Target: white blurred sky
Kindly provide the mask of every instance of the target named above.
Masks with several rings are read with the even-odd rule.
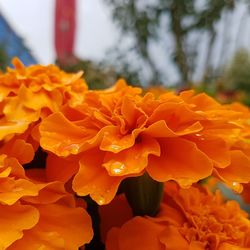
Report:
[[[0,10],[15,31],[23,38],[26,45],[31,49],[32,53],[39,62],[44,64],[53,63],[55,58],[54,43],[54,0],[0,0]],[[118,33],[116,28],[111,21],[110,14],[107,7],[102,0],[78,0],[77,19],[77,24],[76,43],[75,48],[77,55],[85,59],[87,58],[99,60],[103,58],[107,49],[111,47],[115,42]]]

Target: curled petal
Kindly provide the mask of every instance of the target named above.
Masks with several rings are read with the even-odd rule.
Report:
[[[23,122],[27,122],[29,123],[34,122],[38,120],[40,115],[40,110],[35,110],[25,107],[22,102],[19,98],[18,96],[10,98],[3,109],[3,112],[7,121],[12,122],[22,121]]]
[[[21,198],[25,196],[34,196],[38,195],[39,188],[34,184],[30,181],[24,179],[20,179],[16,180],[9,178],[3,178],[5,179],[0,179],[0,203],[3,204],[11,205],[18,201]]]
[[[226,243],[221,244],[218,249],[219,250],[247,250],[250,248],[246,247],[248,248],[233,245],[229,243],[224,242]]]
[[[19,95],[20,101],[25,107],[34,110],[40,110],[43,108],[47,107],[52,111],[58,111],[58,107],[62,105],[63,100],[62,95],[60,96],[56,95],[55,92],[50,92],[50,93],[43,90],[38,91],[36,92],[35,93],[28,88],[24,86],[21,86],[19,90],[18,97]],[[34,99],[35,97],[35,101],[34,103]]]
[[[128,98],[126,95],[125,98],[124,97],[123,102],[121,108],[121,113],[128,125],[128,126],[133,128],[138,127],[138,121],[141,120],[141,123],[146,122],[147,118],[147,116],[143,110],[137,107],[136,108],[135,102],[131,99],[133,98]]]
[[[196,133],[202,130],[203,129],[202,125],[198,122],[196,122],[193,124],[189,126],[182,128],[182,130],[176,131],[174,131],[168,127],[167,123],[163,120],[161,120],[154,123],[147,128],[145,130],[142,134],[146,134],[155,138],[168,138],[181,136],[189,134]]]
[[[142,130],[143,129],[137,129],[133,130],[131,134],[126,134],[128,135],[121,136],[119,132],[119,129],[115,127],[106,127],[101,130],[103,133],[103,137],[102,141],[100,145],[100,149],[104,151],[109,151],[115,153],[117,153],[128,148],[132,147],[135,143],[136,138]]]
[[[214,170],[219,177],[228,185],[233,189],[238,192],[242,192],[242,185],[239,183],[249,183],[250,181],[250,159],[241,151],[237,150],[233,150],[232,152],[231,150],[231,161],[230,165],[225,168],[221,169],[217,168],[218,169]]]
[[[25,140],[19,139],[15,139],[8,142],[1,147],[0,152],[1,154],[5,154],[9,156],[10,157],[15,157],[21,164],[25,164],[31,162],[35,155],[33,146],[29,143],[25,142]]]
[[[152,178],[158,181],[163,182],[170,180],[174,180],[178,182],[181,186],[186,187],[198,181],[211,175],[213,167],[211,160],[202,152],[199,150],[195,144],[191,142],[181,138],[170,138],[166,139],[162,139],[160,144],[161,148],[161,157],[153,156],[149,156],[149,163],[147,169],[148,172]]]
[[[148,159],[149,155],[153,155],[160,156],[160,147],[158,142],[154,139],[150,137],[140,136],[140,141],[130,148],[122,151],[118,154],[110,153],[109,152],[105,154],[104,161],[103,165],[111,176],[120,176],[132,174],[137,174],[143,171],[148,164]]]
[[[82,155],[82,160],[80,160],[80,167],[78,172],[75,176],[73,182],[73,188],[76,193],[81,196],[90,195],[97,203],[101,205],[109,203],[114,197],[117,191],[118,187],[120,183],[124,177],[112,177],[108,175],[106,169],[99,167],[102,165],[103,153],[102,153],[96,149],[88,151]]]
[[[108,233],[107,240],[107,250],[111,250],[115,249],[112,245],[113,244],[117,244],[117,239],[113,239],[112,244],[108,240],[115,237],[118,237],[118,244],[119,248],[115,248],[121,250],[131,249],[132,250],[137,250],[139,245],[141,249],[150,250],[163,249],[163,247],[159,241],[159,233],[164,229],[163,225],[152,223],[141,217],[135,217],[135,218],[123,225],[123,226],[120,230],[119,235],[115,229],[110,229],[112,230]]]
[[[33,229],[27,233],[22,237],[22,239],[16,241],[7,249],[10,250],[22,249],[29,250],[39,249],[50,250],[65,250],[65,245],[64,240],[60,235],[59,233],[55,232],[50,232],[38,230]]]
[[[195,248],[189,248],[189,244],[188,243],[179,232],[177,227],[172,226],[170,225],[164,229],[159,236],[159,238],[160,242],[164,244],[166,250],[186,250],[190,249],[195,250],[204,250],[204,248],[198,249],[199,248],[193,249]]]
[[[230,153],[230,149],[229,147],[224,140],[218,137],[212,137],[214,136],[207,137],[202,135],[202,133],[200,134],[198,133],[193,136],[188,138],[193,141],[200,150],[206,154],[209,158],[213,160],[215,167],[224,168],[230,164],[231,158]]]
[[[63,183],[55,181],[56,182],[52,182],[46,183],[47,182],[41,183],[36,183],[37,188],[39,189],[39,193],[35,196],[28,196],[23,198],[23,200],[30,203],[31,204],[50,204],[55,203],[60,200],[64,198],[67,198],[63,200],[65,200],[65,204],[67,203],[71,206],[74,202],[74,200],[72,196],[67,193],[66,192]]]
[[[0,205],[0,212],[2,216],[0,218],[0,222],[1,226],[0,231],[0,249],[7,249],[12,243],[21,238],[22,238],[24,231],[33,227],[36,225],[39,219],[39,213],[37,209],[31,206],[27,205],[22,205],[18,203],[12,206],[8,206]]]
[[[67,156],[71,154],[77,154],[79,150],[79,145],[88,135],[85,130],[75,125],[66,119],[64,115],[60,113],[55,113],[50,116],[41,124],[39,129],[41,137],[40,143],[43,148],[52,152],[59,156]]]
[[[206,118],[201,115],[196,113],[189,108],[187,104],[183,103],[167,102],[165,102],[155,109],[153,113],[150,117],[149,119],[149,123],[153,124],[153,123],[158,121],[160,120],[164,120],[168,125],[174,131],[184,124],[194,123],[196,121],[203,120]]]
[[[0,120],[0,140],[1,140],[5,139],[8,135],[19,134],[23,133],[28,128],[29,124],[29,122],[20,120],[21,121],[8,121],[4,118],[3,118],[1,119]]]
[[[24,249],[31,250],[35,249],[58,250],[77,250],[81,246],[89,242],[92,238],[93,234],[91,226],[91,220],[87,213],[83,209],[79,208],[72,208],[57,204],[52,204],[50,205],[38,206],[40,217],[39,223],[33,228],[25,232],[23,238],[13,244],[10,249]]]

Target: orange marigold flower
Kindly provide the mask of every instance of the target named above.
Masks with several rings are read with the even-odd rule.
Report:
[[[68,250],[78,250],[78,248],[91,240],[92,236],[91,220],[84,208],[76,207],[73,196],[65,191],[62,183],[58,182],[51,182],[49,183],[33,179],[27,177],[23,168],[16,159],[5,155],[0,155],[0,211],[2,215],[0,219],[1,228],[0,231],[0,249],[6,250],[23,249],[31,250],[35,249]],[[42,179],[41,173],[39,173],[40,179]]]
[[[87,88],[86,83],[81,79],[82,73],[74,74],[67,74],[54,65],[45,66],[39,65],[33,65],[26,68],[16,57],[13,61],[14,69],[8,68],[6,73],[2,73],[0,76],[0,126],[0,140],[11,134],[20,133],[24,132],[28,127],[30,123],[37,121],[40,117],[44,117],[53,112],[58,111],[63,104],[67,103],[73,106],[82,101],[83,97],[83,93]]]
[[[114,227],[110,230],[107,237],[106,246],[106,250],[125,250],[129,249],[133,250],[139,248],[147,250],[209,250],[236,250],[250,249],[250,222],[247,213],[240,209],[239,205],[234,201],[230,201],[224,202],[222,197],[218,191],[214,195],[208,191],[198,187],[192,187],[188,189],[181,189],[174,183],[167,183],[166,186],[164,199],[160,211],[156,217],[135,217],[123,224],[120,228]]]
[[[73,189],[80,195],[89,195],[100,204],[105,204],[112,200],[122,180],[127,177],[142,175],[146,170],[154,180],[162,182],[175,179],[182,187],[188,187],[193,183],[209,176],[213,173],[228,184],[240,191],[240,183],[246,183],[250,181],[250,160],[241,149],[234,146],[242,129],[242,123],[240,118],[244,116],[241,111],[231,109],[227,106],[223,106],[205,94],[194,95],[193,91],[186,91],[178,95],[168,92],[156,98],[151,93],[140,95],[141,90],[127,86],[121,79],[113,88],[101,91],[89,91],[85,93],[85,97],[82,104],[73,108],[65,106],[60,112],[52,114],[42,122],[39,129],[40,133],[40,144],[46,150],[53,153],[49,155],[47,169],[48,178],[66,181],[75,175],[73,182]]]

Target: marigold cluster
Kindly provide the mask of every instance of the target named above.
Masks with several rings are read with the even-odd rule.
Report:
[[[183,187],[187,187],[213,174],[236,190],[241,191],[242,187],[240,183],[248,183],[250,179],[250,161],[248,155],[249,144],[246,140],[245,130],[249,130],[247,122],[248,112],[243,107],[237,106],[221,105],[213,99],[205,94],[199,94],[195,95],[193,91],[185,91],[177,95],[172,92],[167,92],[157,97],[150,93],[142,95],[140,89],[128,86],[121,79],[114,87],[101,91],[87,91],[83,101],[80,105],[73,107],[66,105],[60,111],[49,116],[43,120],[39,128],[40,144],[46,151],[54,153],[48,157],[47,173],[49,178],[64,181],[68,180],[73,177],[73,188],[77,194],[82,196],[89,195],[100,204],[106,204],[113,199],[122,180],[128,177],[141,175],[146,171],[155,180],[161,182],[172,180],[177,182]]]
[[[74,74],[68,74],[62,71],[57,67],[53,65],[46,66],[38,65],[33,65],[26,68],[16,57],[13,61],[14,69],[8,68],[6,73],[0,74],[0,123],[1,127],[0,132],[0,141],[13,134],[19,134],[24,132],[28,128],[30,124],[35,122],[51,113],[58,111],[63,104],[67,103],[73,106],[79,103],[83,98],[83,92],[88,89],[86,83],[81,79],[82,73]]]
[[[73,106],[83,98],[82,93],[87,90],[85,82],[80,78],[81,74],[67,74],[53,65],[47,66],[34,65],[26,68],[17,58],[13,60],[15,67],[0,75],[0,200],[0,209],[1,213],[0,224],[0,249],[13,250],[19,249],[32,250],[37,249],[60,250],[77,250],[92,239],[93,234],[91,218],[87,213],[84,206],[80,205],[75,199],[73,194],[65,190],[64,183],[56,181],[48,181],[44,169],[36,169],[37,165],[31,164],[39,147],[39,143],[32,136],[32,132],[43,118],[52,113],[57,111],[66,103]],[[26,169],[28,165],[32,166],[31,170]]]
[[[13,59],[14,68],[8,68],[6,73],[0,73],[0,210],[2,215],[0,219],[0,249],[13,250],[20,249],[77,250],[90,242],[93,237],[92,221],[86,210],[90,211],[93,220],[98,217],[96,206],[100,205],[102,239],[106,242],[107,250],[143,249],[148,250],[203,250],[250,249],[250,223],[246,215],[234,201],[224,202],[219,192],[213,194],[198,186],[198,182],[212,176],[240,193],[245,185],[244,198],[249,202],[250,164],[250,110],[240,104],[222,105],[204,93],[197,94],[193,91],[184,91],[178,94],[169,91],[145,92],[140,88],[130,86],[123,80],[119,80],[113,87],[102,90],[89,90],[80,72],[75,74],[69,74],[52,65],[47,66],[37,65],[26,67],[17,59]],[[149,191],[152,184],[160,187],[157,196],[161,200],[162,183],[166,183],[163,201],[156,217],[133,217],[133,205],[128,206],[123,196],[117,196],[118,191],[126,193],[126,181],[139,179],[147,176]],[[82,199],[86,196],[90,196],[94,202],[87,197],[87,204]],[[93,221],[96,230],[97,222]],[[133,190],[138,194],[141,190]]]
[[[229,201],[225,202],[219,192],[213,194],[203,188],[198,186],[187,189],[181,189],[174,183],[166,183],[164,198],[160,211],[156,217],[141,217],[139,216],[125,220],[114,226],[107,234],[106,243],[107,250],[125,250],[129,249],[134,250],[140,248],[146,250],[242,250],[250,249],[250,222],[247,213],[240,209],[239,205],[234,201]],[[113,212],[113,201],[109,206],[109,211]],[[102,228],[107,230],[107,226],[103,225]],[[118,207],[114,202],[114,207]]]
[[[47,249],[76,250],[81,246],[90,241],[92,237],[92,229],[91,220],[84,208],[77,207],[73,196],[65,191],[63,184],[59,182],[48,182],[42,181],[44,175],[41,170],[38,175],[40,179],[33,179],[25,174],[25,170],[16,159],[2,154],[0,157],[0,210],[2,215],[0,221],[1,228],[0,231],[0,248],[9,250],[24,249]],[[34,176],[36,173],[30,173],[30,176]]]

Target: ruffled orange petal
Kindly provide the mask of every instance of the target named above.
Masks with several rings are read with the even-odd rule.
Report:
[[[225,168],[221,169],[217,168],[215,171],[218,176],[228,185],[235,190],[235,191],[240,192],[242,191],[242,187],[239,183],[248,183],[250,180],[250,159],[241,151],[237,150],[233,150],[232,152],[231,150],[231,164]]]
[[[25,171],[22,165],[20,165],[16,158],[8,157],[5,155],[0,155],[0,168],[1,170],[1,166],[3,170],[7,168],[10,168],[10,174],[7,176],[11,175],[11,177],[15,176],[15,179],[27,179],[25,173]],[[7,177],[6,175],[5,177]]]
[[[16,205],[8,206],[0,205],[0,214],[1,212],[0,221],[1,226],[0,229],[0,249],[6,250],[12,243],[21,238],[22,238],[24,231],[33,227],[36,225],[39,219],[39,214],[38,210],[31,206],[26,205],[22,205],[18,203],[14,204]]]
[[[39,128],[41,137],[40,144],[43,148],[52,152],[59,156],[67,156],[71,154],[76,154],[79,152],[80,144],[85,140],[83,139],[89,136],[86,130],[82,129],[78,126],[75,125],[66,119],[64,115],[60,113],[53,114],[43,121]]]
[[[197,241],[193,241],[190,243],[189,250],[205,250],[206,248],[206,243],[204,243]]]
[[[68,250],[76,250],[81,246],[87,243],[91,240],[93,235],[91,219],[85,210],[81,208],[75,208],[67,207],[63,205],[55,204],[39,206],[38,207],[40,214],[40,220],[38,226],[39,228],[44,230],[58,233],[63,238],[65,243],[64,248]]]
[[[39,211],[40,215],[39,223],[33,228],[29,230],[24,232],[24,237],[13,244],[11,246],[8,250],[21,249],[33,250],[34,249],[59,250],[77,250],[81,246],[89,242],[93,235],[92,227],[90,218],[83,208],[75,208],[67,207],[63,205],[55,204],[50,204],[52,205],[37,206]]]
[[[119,130],[119,128],[112,126],[114,127],[109,126],[109,127],[104,128],[101,130],[103,133],[103,138],[100,145],[100,149],[104,151],[107,151],[115,153],[119,153],[119,152],[128,148],[132,147],[135,143],[136,138],[142,130],[143,129],[137,129],[133,130],[131,134],[124,135],[120,135]]]
[[[223,243],[219,246],[218,250],[248,250],[250,249],[249,247],[247,248],[233,245],[229,243]]]
[[[123,225],[121,229],[120,230],[118,237],[119,241],[119,250],[136,250],[139,248],[138,247],[145,250],[163,250],[165,245],[161,245],[160,241],[159,240],[159,235],[164,229],[164,225],[157,224],[145,219],[141,217],[135,217],[135,218]],[[108,235],[108,242],[109,240],[109,233]],[[109,243],[107,243],[107,246],[109,246]],[[109,250],[109,248],[106,249]]]
[[[170,180],[174,180],[178,182],[181,186],[186,187],[198,181],[211,175],[213,167],[213,165],[211,161],[204,153],[199,150],[195,144],[187,140],[180,138],[169,138],[160,140],[161,152],[161,157],[153,156],[149,156],[149,163],[147,169],[148,172],[152,178],[158,181],[163,182]]]
[[[105,154],[103,166],[105,167],[109,175],[114,176],[122,176],[132,174],[137,174],[144,170],[144,169],[148,164],[148,159],[149,155],[153,155],[160,156],[160,147],[157,141],[151,137],[141,136],[139,139],[140,141],[130,148],[122,151],[118,154],[108,153]]]
[[[17,202],[20,198],[27,196],[34,196],[38,195],[39,189],[39,187],[31,181],[26,178],[23,167],[19,164],[17,160],[13,158],[8,158],[4,155],[1,155],[0,166],[0,203],[3,204],[12,205]]]
[[[1,102],[8,96],[11,91],[11,88],[8,87],[3,85],[0,85],[0,102]],[[0,74],[0,78],[1,80],[1,76]]]
[[[74,201],[72,196],[65,192],[64,184],[60,182],[54,181],[56,182],[42,183],[36,183],[36,186],[39,190],[39,194],[38,192],[37,196],[33,196],[23,197],[23,200],[30,203],[31,204],[48,204],[55,203],[63,198],[65,198],[65,202],[66,204],[66,199],[70,206],[71,205],[75,202]]]
[[[196,113],[189,108],[188,105],[183,103],[165,102],[160,105],[155,109],[153,113],[150,117],[149,119],[149,123],[152,124],[160,120],[164,120],[172,130],[176,131],[178,129],[182,126],[187,124],[194,123],[197,121],[206,119],[201,115],[197,113]]]
[[[29,126],[29,122],[21,120],[17,121],[8,121],[4,118],[0,119],[0,140],[2,140],[9,135],[20,134],[24,132],[28,127]]]
[[[179,232],[177,228],[173,226],[167,226],[164,230],[159,236],[159,238],[160,242],[164,244],[166,250],[188,250],[189,248],[189,243],[183,237]],[[191,248],[189,249],[191,250]],[[193,250],[195,250],[194,248]],[[197,248],[196,250],[198,250]],[[203,248],[202,250],[204,250]]]
[[[25,142],[25,140],[21,139],[14,139],[4,144],[0,149],[0,154],[5,154],[9,156],[10,157],[15,157],[21,164],[25,164],[31,162],[34,157],[35,154],[33,146],[29,143]]]
[[[27,180],[23,179],[14,180],[13,178],[3,178],[5,179],[0,179],[0,203],[3,204],[11,205],[18,201],[21,197],[28,196],[34,196],[38,195],[39,188],[34,184],[31,182]]]
[[[49,108],[52,111],[56,112],[63,102],[63,97],[57,92],[59,91],[50,92],[46,92],[42,90],[35,92],[35,93],[28,88],[24,86],[21,86],[18,94],[21,103],[27,108],[34,110],[40,110],[45,107]]]
[[[60,235],[60,234],[56,232],[52,232],[42,231],[36,228],[23,235],[22,239],[15,241],[7,250],[25,249],[26,250],[42,249],[45,250],[66,250],[64,240]]]
[[[9,122],[28,122],[30,123],[38,120],[40,115],[40,110],[35,110],[25,107],[20,100],[18,96],[14,97],[12,97],[6,104],[3,110],[4,113],[6,118]]]
[[[198,122],[196,122],[189,126],[183,127],[182,126],[182,130],[176,131],[174,131],[168,127],[167,123],[163,120],[161,120],[154,123],[147,128],[142,132],[142,134],[146,134],[155,138],[169,138],[181,136],[189,134],[197,133],[203,129],[202,125]]]
[[[189,136],[188,139],[192,140],[200,150],[206,154],[209,158],[213,160],[215,166],[218,167],[223,168],[229,165],[230,163],[230,149],[226,142],[220,138],[212,136],[205,136],[201,133],[198,133],[193,136]]]
[[[73,188],[76,193],[81,196],[85,196],[89,194],[97,203],[101,205],[109,203],[114,197],[117,191],[118,187],[120,183],[124,177],[109,176],[106,170],[101,167],[103,160],[104,154],[97,149],[93,149],[85,152],[82,156],[82,160],[80,160],[80,167],[78,172],[75,176],[73,182]]]
[[[195,95],[195,91],[193,90],[187,90],[189,91],[184,91],[180,93],[180,97],[185,101],[188,103],[194,104],[199,110],[209,110],[214,109],[222,107],[221,106],[216,100],[204,93],[202,93]]]

